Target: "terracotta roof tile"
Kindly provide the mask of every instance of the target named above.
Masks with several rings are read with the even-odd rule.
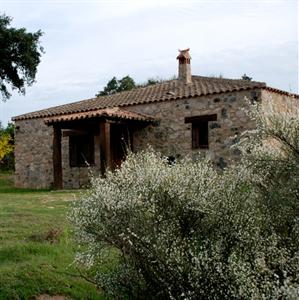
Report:
[[[145,103],[156,102],[200,96],[212,94],[218,94],[224,92],[228,92],[267,87],[264,82],[259,82],[208,77],[198,76],[192,76],[192,83],[186,84],[178,80],[172,80],[157,84],[139,88],[107,96],[103,96],[63,105],[37,111],[14,117],[13,120],[20,120],[38,118],[44,118],[52,116],[56,116],[97,110],[106,108],[127,106]]]
[[[60,122],[78,120],[91,118],[98,117],[107,117],[125,120],[131,120],[147,122],[153,122],[155,119],[149,116],[125,110],[118,107],[112,107],[114,108],[109,108],[90,111],[87,112],[73,113],[65,115],[59,115],[52,117],[51,117],[45,119],[45,123],[49,125],[51,124]]]

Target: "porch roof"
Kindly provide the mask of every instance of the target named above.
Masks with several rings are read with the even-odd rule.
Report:
[[[71,121],[87,119],[99,117],[105,117],[109,119],[120,120],[125,120],[145,122],[154,122],[156,119],[151,116],[133,112],[117,107],[112,107],[114,108],[109,108],[101,109],[90,111],[85,112],[73,113],[62,115],[55,116],[45,119],[45,123],[48,125],[53,125],[51,124],[57,123]]]

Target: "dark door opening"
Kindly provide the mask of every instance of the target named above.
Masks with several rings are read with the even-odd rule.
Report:
[[[112,168],[116,168],[120,166],[123,161],[124,161],[126,156],[129,149],[132,149],[132,135],[128,125],[120,124],[111,124],[110,135],[111,133],[111,141],[110,145],[111,149],[111,154]]]

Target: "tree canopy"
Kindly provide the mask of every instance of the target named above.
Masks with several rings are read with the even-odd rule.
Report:
[[[161,83],[165,80],[157,78],[149,78],[145,83],[137,84],[135,83],[134,79],[127,75],[119,80],[114,76],[106,85],[104,88],[95,95],[97,97],[107,95],[111,95],[119,92],[131,90],[134,88],[138,87],[142,87],[152,85],[159,83]]]
[[[246,73],[242,75],[241,79],[244,80],[251,81],[252,79],[252,77],[249,77]]]
[[[40,45],[40,41],[39,40],[43,33],[39,30],[33,33],[27,32],[26,28],[14,28],[10,26],[12,19],[5,15],[0,15],[0,91],[2,96],[2,100],[5,101],[11,97],[8,87],[9,85],[13,89],[17,89],[21,94],[25,95],[25,86],[31,86],[34,82],[37,71],[37,67],[40,63],[40,59],[43,49]]]
[[[119,80],[115,77],[112,78],[107,84],[102,91],[99,91],[96,95],[96,97],[100,96],[109,95],[124,91],[129,90],[130,90],[136,87],[135,81],[128,75]]]
[[[14,167],[14,124],[12,123],[7,123],[9,124],[5,127],[2,126],[1,121],[0,124],[0,170],[12,170]]]

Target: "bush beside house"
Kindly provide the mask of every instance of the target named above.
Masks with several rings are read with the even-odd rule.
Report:
[[[287,109],[283,112],[268,107],[266,112],[256,104],[250,113],[257,123],[257,130],[245,133],[238,149],[243,153],[243,162],[220,173],[216,172],[208,161],[202,160],[195,162],[188,158],[172,164],[157,153],[150,150],[136,154],[130,154],[120,169],[108,173],[105,178],[93,178],[92,187],[74,206],[71,217],[74,224],[77,238],[87,249],[78,255],[77,261],[97,270],[95,280],[107,294],[117,299],[129,298],[136,299],[298,299],[299,295],[299,126],[298,110]],[[103,263],[111,258],[111,249],[113,249],[114,268],[108,271],[103,268]]]

